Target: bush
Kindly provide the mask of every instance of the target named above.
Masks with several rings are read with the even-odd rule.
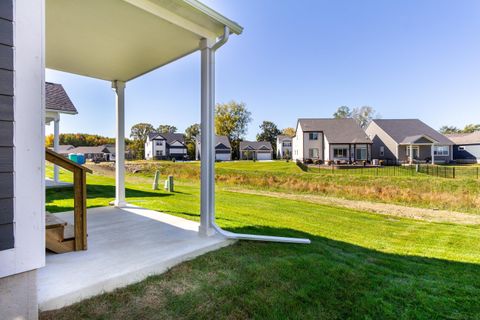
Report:
[[[304,162],[304,164],[313,164],[313,160],[311,159],[305,159]]]
[[[321,165],[325,162],[322,160],[318,159],[314,161],[314,164],[317,165]]]

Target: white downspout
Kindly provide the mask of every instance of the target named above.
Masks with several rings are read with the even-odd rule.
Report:
[[[208,230],[212,228],[220,234],[229,239],[280,242],[291,243],[310,244],[311,240],[303,238],[294,238],[270,236],[234,233],[224,230],[215,223],[215,153],[214,142],[215,134],[214,129],[215,89],[215,51],[228,41],[230,32],[229,28],[225,26],[223,35],[210,49],[205,51],[205,55],[208,54],[208,58],[202,55],[202,58],[210,61],[202,61],[202,63],[209,63],[208,70],[201,70],[210,73],[209,77],[206,75],[202,75],[202,80],[207,79],[209,88],[206,88],[209,94],[208,101],[211,105],[205,106],[208,111],[208,124],[202,124],[202,128],[208,129],[208,132],[202,131],[202,142],[207,142],[206,144],[202,143],[203,151],[202,164],[208,158],[205,165],[201,168],[209,170],[207,181],[202,181],[202,187],[205,182],[208,186],[207,190],[208,194],[203,196],[208,198],[208,215],[205,217],[208,222]],[[202,113],[207,111],[202,109]],[[206,177],[202,175],[203,179]]]
[[[54,120],[54,138],[53,147],[54,151],[58,153],[59,151],[59,136],[60,132],[59,128],[60,118],[60,114],[57,114],[57,116]],[[54,165],[54,174],[53,179],[55,183],[58,183],[59,181],[59,167],[56,165]]]

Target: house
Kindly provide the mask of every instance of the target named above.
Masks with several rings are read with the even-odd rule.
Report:
[[[285,135],[279,135],[278,134],[276,143],[277,149],[276,153],[276,158],[279,159],[291,158],[292,156],[292,137]]]
[[[240,141],[240,160],[273,160],[273,149],[271,143],[266,141]]]
[[[62,155],[67,156],[68,156],[69,153],[71,153],[71,150],[76,148],[72,145],[59,145],[57,150],[56,152]],[[54,151],[55,151],[52,147],[51,149]]]
[[[297,124],[295,137],[293,139],[293,146],[292,159],[297,160],[304,161],[308,159],[324,161],[336,161],[344,162],[367,161],[371,160],[371,148],[372,142],[354,119],[347,118],[345,119],[298,119]]]
[[[452,153],[453,142],[437,131],[418,119],[377,119],[372,121],[366,129],[366,132],[373,142],[372,158],[400,163],[429,162],[441,162],[445,163],[453,160]]]
[[[37,319],[39,310],[49,310],[66,306],[92,296],[145,279],[149,275],[161,273],[183,261],[243,239],[297,243],[310,243],[309,239],[301,239],[226,232],[215,223],[215,162],[207,156],[201,164],[199,223],[139,207],[127,203],[125,180],[125,122],[126,86],[130,81],[195,52],[200,52],[200,97],[202,144],[204,152],[214,152],[214,115],[215,105],[214,56],[220,54],[231,36],[241,34],[243,29],[236,23],[197,1],[149,1],[95,0],[73,1],[1,0],[0,5],[0,287],[0,314],[2,319]],[[46,254],[45,167],[46,156],[53,156],[45,151],[45,68],[111,82],[112,106],[115,111],[116,149],[114,201],[111,206],[90,209],[78,221],[68,212],[61,215],[69,225],[76,222],[75,233],[81,232],[84,238],[73,238],[75,251],[65,254]],[[62,163],[79,173],[73,175],[74,181],[81,185],[88,179],[88,171],[62,157]],[[85,188],[73,190],[79,195],[74,207],[74,212],[84,211]]]
[[[467,133],[451,134],[445,135],[454,143],[453,150],[453,160],[459,163],[480,163],[480,130],[472,133]]]
[[[186,160],[188,156],[187,149],[185,142],[185,135],[181,133],[157,133],[155,132],[148,135],[147,140],[145,144],[145,159],[149,160],[153,159],[158,160],[169,160],[173,159],[178,160]]]
[[[232,155],[232,150],[230,142],[227,136],[223,136],[215,135],[215,161],[231,161]],[[195,159],[200,161],[201,157],[201,136],[195,137]]]
[[[80,146],[76,148],[72,149],[69,150],[69,153],[82,154],[84,154],[86,160],[90,160],[95,162],[112,161],[114,160],[110,158],[111,154],[110,151],[106,145],[102,145],[100,146]]]
[[[116,159],[116,150],[115,145],[111,144],[106,144],[105,147],[107,148],[109,155],[107,162],[108,161],[115,161]],[[131,150],[127,149],[125,151],[125,159],[133,159],[133,154],[132,154]]]
[[[45,124],[50,125],[53,121],[54,129],[53,151],[58,153],[61,151],[59,147],[60,121],[61,114],[74,115],[79,113],[61,84],[46,82],[45,85]],[[59,184],[59,170],[58,166],[54,165],[53,174],[53,184]]]

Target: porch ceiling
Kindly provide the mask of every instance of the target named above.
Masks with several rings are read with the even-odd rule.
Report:
[[[224,26],[228,26],[232,33],[240,34],[243,30],[240,26],[198,2],[193,0],[81,0],[46,0],[46,67],[58,70],[110,81],[115,80],[128,81],[198,50],[200,39],[205,38],[213,40],[222,35]]]

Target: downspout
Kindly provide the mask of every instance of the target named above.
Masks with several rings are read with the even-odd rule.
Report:
[[[228,239],[241,240],[265,241],[274,242],[294,243],[305,244],[309,244],[312,242],[308,239],[302,238],[279,237],[273,236],[256,235],[248,234],[243,234],[235,233],[224,230],[215,223],[215,213],[213,210],[209,216],[210,222],[211,227],[220,234]],[[230,32],[229,27],[225,26],[223,35],[212,47],[212,62],[213,68],[215,67],[215,52],[228,41]],[[213,70],[212,75],[213,79],[212,83],[215,83],[215,68]],[[216,97],[213,91],[213,99]],[[212,104],[215,105],[215,102]]]

